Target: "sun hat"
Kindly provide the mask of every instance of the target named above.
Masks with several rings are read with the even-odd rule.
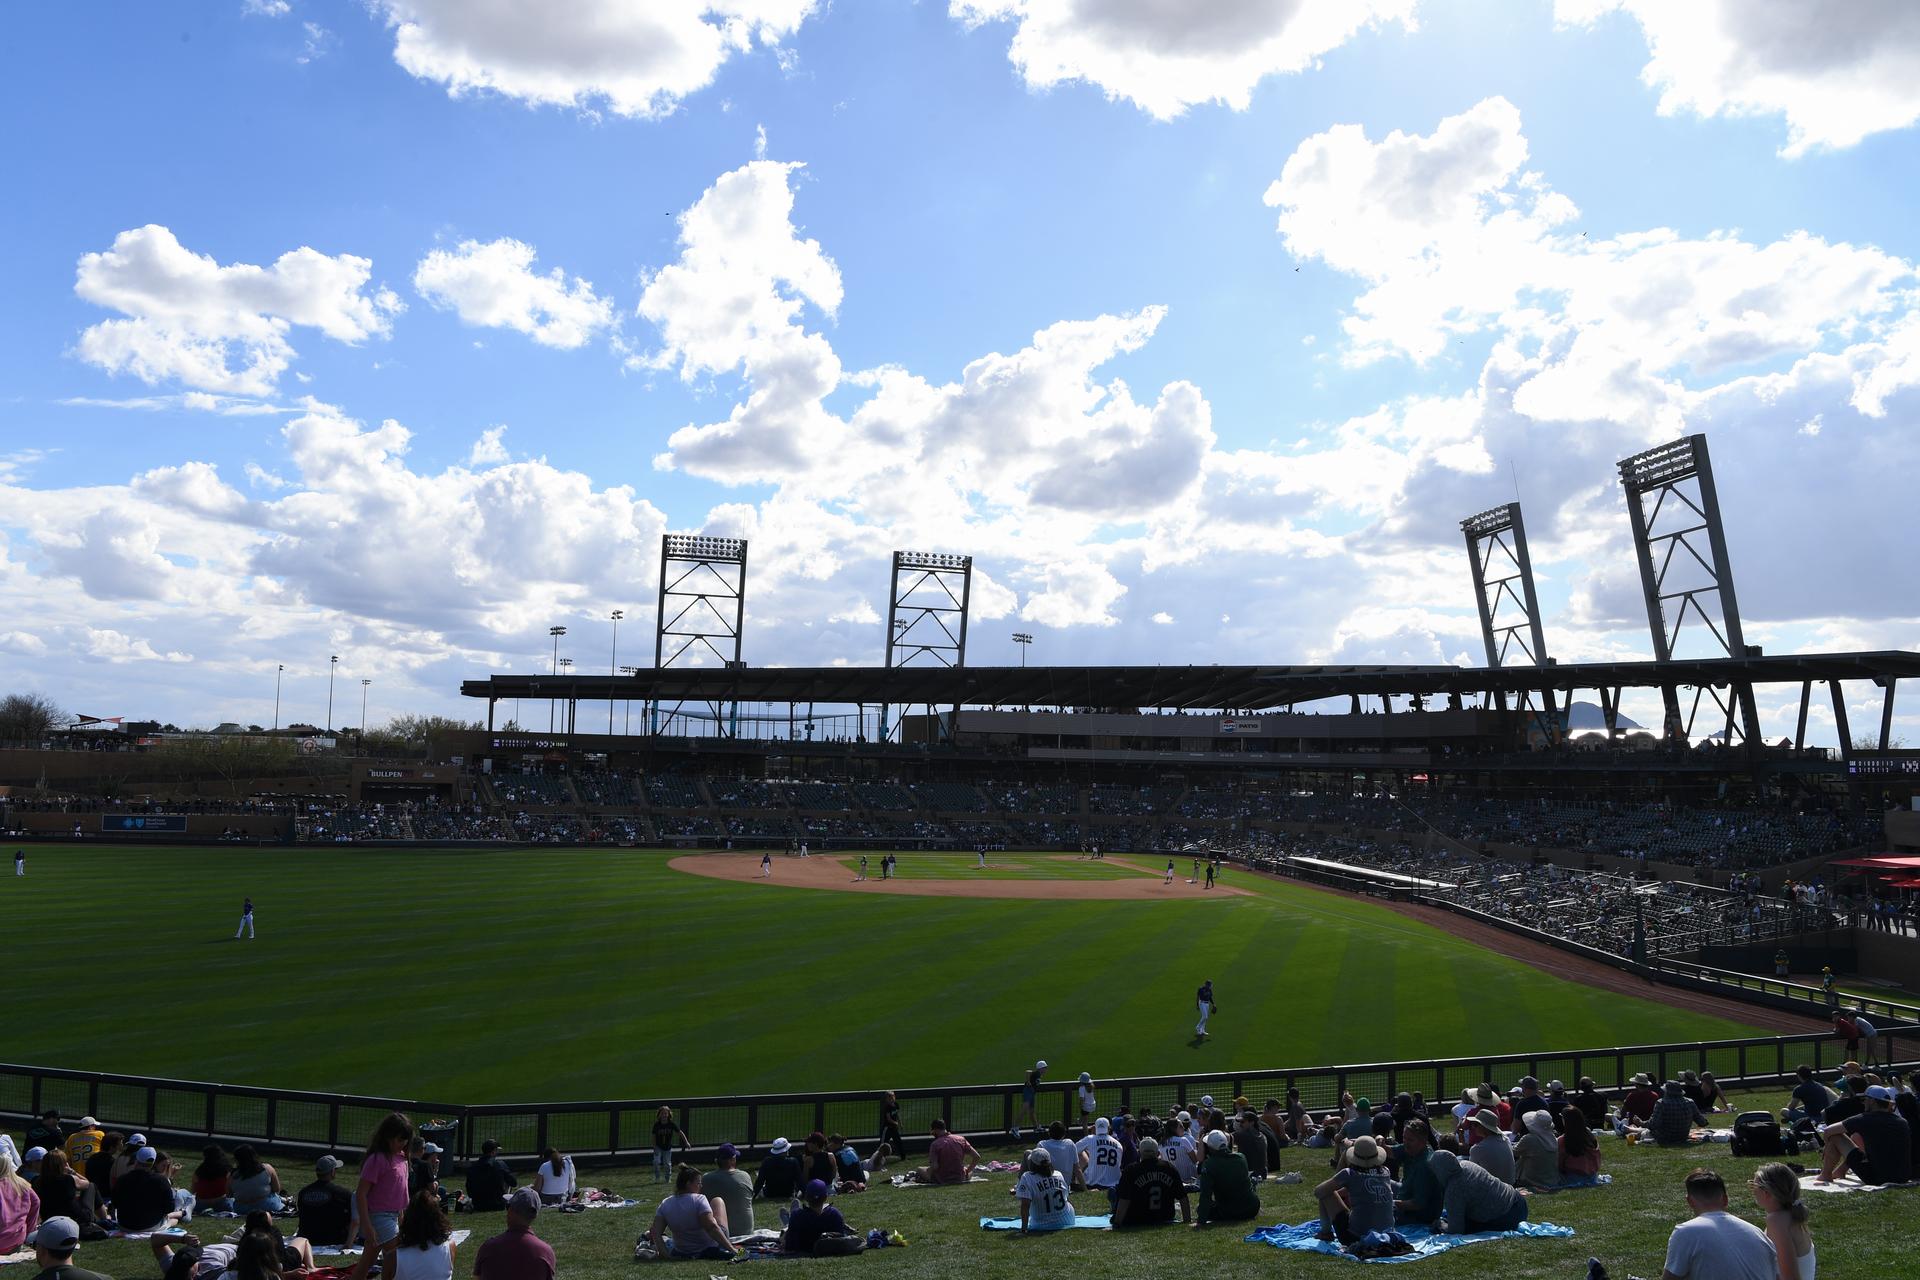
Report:
[[[1668,1097],[1684,1097],[1684,1086],[1678,1081],[1667,1081],[1663,1087],[1663,1093]]]
[[[1490,1084],[1484,1082],[1475,1089],[1475,1100],[1482,1104],[1492,1105],[1496,1096]]]
[[[1472,1086],[1462,1089],[1461,1102],[1465,1104],[1473,1104],[1476,1100],[1476,1091]]]
[[[1388,1157],[1384,1149],[1370,1136],[1364,1135],[1355,1139],[1348,1151],[1347,1162],[1352,1167],[1364,1169],[1376,1168],[1386,1163]]]
[[[56,1253],[68,1253],[77,1248],[80,1241],[79,1225],[70,1217],[55,1216],[41,1222],[37,1228],[25,1237],[25,1243]]]
[[[803,1193],[805,1198],[809,1200],[828,1198],[830,1192],[826,1182],[820,1179],[812,1179],[806,1183]]]
[[[1524,1120],[1525,1125],[1531,1132],[1551,1140],[1554,1135],[1553,1115],[1545,1109],[1528,1112]]]
[[[1225,1151],[1229,1146],[1230,1140],[1224,1132],[1219,1130],[1214,1130],[1207,1133],[1205,1140],[1207,1147],[1215,1151]]]
[[[1502,1131],[1497,1115],[1489,1110],[1479,1110],[1470,1119],[1489,1134],[1498,1134]]]
[[[785,1154],[789,1149],[791,1144],[783,1136],[775,1139],[770,1148],[772,1154],[777,1155]]]
[[[1629,1083],[1639,1087],[1651,1087],[1652,1081],[1649,1075],[1645,1071],[1634,1075]]]

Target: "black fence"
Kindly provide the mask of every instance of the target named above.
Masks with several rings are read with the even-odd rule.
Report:
[[[18,1126],[51,1107],[69,1118],[91,1114],[106,1126],[168,1142],[243,1142],[300,1155],[358,1152],[385,1113],[399,1109],[420,1122],[453,1122],[444,1144],[462,1161],[492,1138],[507,1158],[533,1158],[549,1146],[580,1157],[631,1158],[650,1149],[650,1126],[660,1105],[671,1106],[694,1147],[708,1151],[726,1141],[756,1152],[779,1137],[798,1138],[814,1130],[837,1131],[863,1144],[880,1137],[879,1095],[872,1091],[588,1102],[471,1105],[296,1091],[0,1064],[0,1118]],[[1824,1072],[1838,1069],[1846,1047],[1830,1033],[1414,1061],[1099,1080],[1102,1109],[1167,1114],[1209,1095],[1222,1105],[1243,1094],[1257,1106],[1295,1086],[1310,1110],[1331,1109],[1345,1091],[1379,1100],[1406,1090],[1447,1106],[1465,1089],[1488,1081],[1503,1091],[1523,1076],[1573,1083],[1587,1075],[1603,1090],[1622,1091],[1637,1072],[1668,1080],[1684,1069],[1712,1072],[1727,1087],[1778,1085],[1802,1062]],[[902,1126],[911,1147],[924,1144],[933,1118],[977,1139],[1005,1134],[1018,1122],[1019,1083],[898,1090]],[[1042,1088],[1037,1119],[1078,1122],[1074,1083]],[[1914,1044],[1888,1039],[1882,1044],[1911,1055],[1898,1065],[1912,1069]]]

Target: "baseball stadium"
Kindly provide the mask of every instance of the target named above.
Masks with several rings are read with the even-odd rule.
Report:
[[[238,1200],[202,1186],[241,1148],[240,1178],[273,1175],[258,1203],[299,1219],[392,1112],[419,1133],[411,1173],[451,1209],[498,1213],[502,1177],[539,1187],[539,1231],[575,1271],[610,1273],[666,1248],[646,1230],[667,1163],[756,1172],[713,1257],[779,1257],[787,1216],[814,1213],[802,1149],[868,1257],[829,1264],[897,1275],[1309,1274],[1340,1253],[1424,1261],[1435,1276],[1656,1273],[1676,1187],[1710,1153],[1722,1170],[1786,1166],[1819,1204],[1836,1276],[1905,1275],[1912,1214],[1884,1212],[1913,1169],[1849,1156],[1846,1114],[1914,1115],[1904,1075],[1920,1058],[1920,946],[1912,908],[1920,835],[1907,802],[1920,758],[1888,740],[1899,682],[1920,674],[1920,653],[1765,654],[1743,641],[1704,436],[1622,462],[1655,655],[1644,661],[1561,664],[1548,657],[1517,503],[1461,522],[1486,647],[1485,666],[977,666],[967,662],[969,556],[896,552],[882,666],[814,668],[746,664],[747,543],[702,535],[664,537],[653,666],[610,676],[486,674],[461,686],[477,714],[398,745],[312,731],[215,736],[71,726],[0,752],[0,821],[15,847],[14,920],[64,923],[18,932],[0,1112],[39,1187],[50,1151],[81,1147],[49,1184],[84,1206],[72,1174],[169,1162],[182,1204],[146,1231],[92,1203],[89,1256],[121,1275],[174,1266],[221,1239]],[[1364,1177],[1392,1161],[1401,1231],[1350,1234]],[[1051,1173],[1073,1198],[1067,1230],[1038,1247],[1022,1225]],[[1798,686],[1798,733],[1766,740],[1754,690]],[[1877,748],[1845,730],[1846,684],[1884,690]],[[1686,610],[1713,621],[1720,657],[1672,656]],[[1807,708],[1823,696],[1843,723],[1838,750],[1806,744]],[[1666,538],[1695,552],[1705,584],[1668,590]],[[1703,523],[1671,534],[1640,515],[1681,494]],[[1592,1106],[1569,1171],[1564,1117]],[[352,1238],[303,1263],[356,1265]],[[1413,1170],[1443,1165],[1424,1210]],[[1658,706],[1654,731],[1622,707]]]

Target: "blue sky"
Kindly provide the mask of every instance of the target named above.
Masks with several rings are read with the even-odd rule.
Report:
[[[1039,630],[1036,661],[1478,661],[1478,634],[1456,521],[1521,491],[1556,652],[1566,660],[1647,653],[1612,460],[1681,433],[1712,440],[1749,634],[1772,650],[1920,646],[1902,508],[1920,362],[1913,209],[1920,31],[1898,6],[1703,6],[1688,24],[1649,4],[1220,3],[1205,29],[1168,7],[1096,0],[809,4],[806,0],[590,1],[562,21],[501,0],[234,0],[185,9],[135,4],[22,8],[0,61],[8,119],[0,290],[0,678],[91,713],[253,720],[281,662],[296,706],[322,696],[329,651],[395,710],[454,710],[461,677],[540,665],[550,621],[590,634],[621,607],[637,654],[646,644],[659,531],[713,529],[755,541],[747,655],[754,663],[876,662],[890,547],[974,551],[982,572],[973,661],[1013,660],[1010,630]]]

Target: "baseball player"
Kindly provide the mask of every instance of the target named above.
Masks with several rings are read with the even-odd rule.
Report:
[[[1199,1019],[1195,1029],[1196,1038],[1202,1039],[1208,1038],[1207,1024],[1209,1019],[1217,1009],[1213,996],[1211,979],[1203,981],[1196,994],[1196,1005],[1199,1015]]]
[[[26,863],[25,855],[23,849],[17,849],[14,858],[14,863],[17,877],[24,877],[26,873],[25,867]]]
[[[773,872],[773,866],[770,851],[765,851],[761,861],[761,876],[764,878],[770,878]]]
[[[859,870],[855,880],[859,881],[864,881],[868,879],[868,856],[863,853],[859,859]]]
[[[1173,882],[1175,865],[1173,859],[1169,858],[1164,873],[1163,885],[1169,885]]]
[[[235,940],[239,939],[244,931],[250,941],[254,938],[254,908],[249,895],[243,901],[243,914],[235,935]]]
[[[1200,878],[1200,861],[1197,857],[1192,860],[1192,874],[1186,883],[1193,884],[1198,883]]]
[[[986,869],[986,853],[984,847],[980,847],[976,849],[977,857],[977,869]]]
[[[1206,868],[1204,889],[1209,890],[1215,886],[1218,869],[1218,860],[1210,860]]]

